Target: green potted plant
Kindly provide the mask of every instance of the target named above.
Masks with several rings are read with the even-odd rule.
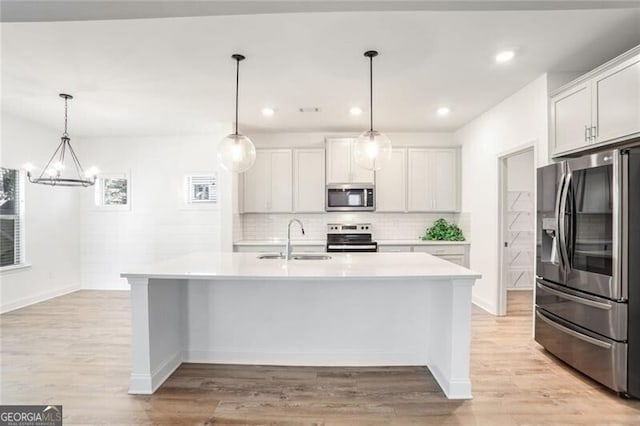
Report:
[[[465,238],[461,229],[457,225],[448,223],[443,217],[434,222],[433,226],[427,228],[425,235],[420,238],[423,240],[456,241],[465,241]]]

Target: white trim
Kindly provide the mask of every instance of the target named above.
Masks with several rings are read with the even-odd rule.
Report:
[[[149,395],[154,393],[182,363],[182,351],[178,350],[177,352],[162,362],[160,366],[154,370],[151,374],[132,373],[130,376],[130,383],[129,394],[142,394]]]
[[[506,207],[505,202],[507,191],[507,162],[508,158],[531,151],[533,153],[534,173],[537,165],[537,140],[533,139],[528,142],[502,152],[498,154],[498,226],[498,287],[496,297],[495,310],[489,310],[496,315],[503,316],[507,314],[507,289],[505,273],[504,256],[505,226]],[[535,214],[537,208],[536,185],[535,173],[534,175],[533,213]],[[534,246],[534,259],[535,257],[535,243],[536,239],[534,234],[533,242]],[[478,304],[484,309],[488,310],[483,305]]]
[[[37,303],[41,302],[80,290],[80,284],[75,284],[70,286],[52,290],[37,294],[21,298],[15,301],[5,304],[0,307],[0,313],[4,314],[5,313],[31,305]]]
[[[206,171],[204,172],[193,172],[189,173],[184,176],[184,203],[180,206],[180,210],[199,211],[197,210],[205,211],[220,210],[220,179],[218,171]],[[192,178],[195,177],[213,177],[215,182],[216,196],[215,201],[205,200],[191,200]]]
[[[640,44],[614,58],[589,71],[577,78],[569,82],[558,88],[549,94],[550,97],[554,97],[559,94],[577,85],[588,82],[588,81],[611,68],[625,61],[634,57],[635,55],[640,54]]]
[[[466,380],[452,379],[448,380],[438,367],[429,365],[428,367],[432,375],[441,388],[448,399],[472,399],[471,386],[470,380]]]
[[[497,315],[497,310],[495,305],[486,300],[481,298],[474,295],[473,297],[472,295],[472,303],[482,309],[493,315]]]
[[[22,263],[18,264],[10,265],[0,267],[0,273],[10,272],[13,271],[17,271],[26,269],[31,268],[32,265],[27,263]]]
[[[183,352],[183,362],[192,363],[241,364],[308,366],[391,366],[424,365],[429,356],[427,352],[417,349],[407,352],[346,351],[336,352],[296,352],[290,351],[282,352],[270,350],[258,350],[254,351],[238,350],[202,350],[188,349]]]

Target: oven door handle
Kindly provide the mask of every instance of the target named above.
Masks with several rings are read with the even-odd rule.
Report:
[[[537,287],[544,291],[552,294],[563,299],[569,300],[580,304],[592,307],[603,310],[612,310],[612,305],[607,303],[599,302],[583,298],[569,294],[563,292],[552,288],[537,281]]]
[[[613,344],[599,340],[578,332],[571,329],[555,322],[548,318],[536,310],[536,316],[550,326],[562,332],[585,342],[610,350]]]

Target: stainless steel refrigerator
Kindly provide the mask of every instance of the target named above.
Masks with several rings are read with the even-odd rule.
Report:
[[[640,397],[640,251],[640,149],[623,149],[597,153],[557,163],[537,169],[537,222],[535,338],[546,350],[578,370],[615,391],[625,395]]]

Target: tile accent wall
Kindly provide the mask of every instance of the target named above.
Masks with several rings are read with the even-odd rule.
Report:
[[[260,240],[274,238],[286,238],[286,232],[288,221],[292,218],[298,218],[303,222],[306,233],[305,238],[311,240],[326,239],[326,224],[331,223],[371,223],[373,227],[373,236],[374,240],[395,239],[415,239],[425,233],[426,228],[432,224],[435,220],[442,217],[451,222],[458,224],[469,240],[468,229],[469,220],[466,214],[436,213],[327,213],[323,214],[243,214],[242,238],[238,238],[234,234],[234,240]],[[297,227],[291,232],[294,239],[302,238]]]

